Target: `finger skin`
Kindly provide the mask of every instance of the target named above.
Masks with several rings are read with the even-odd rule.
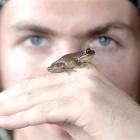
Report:
[[[118,136],[121,138],[140,138],[138,130],[139,130],[140,123],[139,119],[140,115],[140,109],[137,103],[130,98],[126,93],[111,83],[106,77],[102,75],[95,68],[91,68],[93,69],[80,70],[75,75],[75,73],[70,76],[61,74],[55,76],[52,74],[55,78],[61,79],[60,82],[49,82],[51,74],[47,80],[47,76],[44,78],[40,77],[26,80],[31,84],[27,86],[24,86],[27,84],[22,84],[3,92],[0,96],[1,96],[0,103],[1,108],[0,111],[0,127],[8,129],[17,129],[30,126],[47,123],[70,123],[79,127],[85,131],[90,136],[94,138],[95,136],[101,139],[102,137],[109,138],[113,138],[114,136]],[[131,133],[127,134],[128,128],[132,129]],[[12,91],[13,95],[11,97],[10,92]],[[118,124],[123,124],[123,127]],[[23,91],[21,87],[24,87]],[[46,81],[49,83],[44,83]],[[62,75],[62,77],[59,76]]]

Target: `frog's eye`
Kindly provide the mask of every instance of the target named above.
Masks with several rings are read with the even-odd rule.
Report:
[[[93,49],[89,48],[86,49],[86,54],[94,54],[95,52]]]

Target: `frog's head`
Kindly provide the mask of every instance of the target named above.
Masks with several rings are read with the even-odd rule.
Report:
[[[86,63],[84,62],[89,62],[93,56],[94,56],[95,52],[93,49],[89,48],[88,48],[84,51],[83,52],[83,53],[80,58],[80,61]]]
[[[65,70],[65,64],[63,63],[54,63],[49,67],[47,69],[48,71],[54,73],[58,73],[66,71]]]

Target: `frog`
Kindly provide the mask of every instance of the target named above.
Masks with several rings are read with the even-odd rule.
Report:
[[[95,52],[94,50],[90,48],[86,48],[86,49],[72,53],[67,54],[63,56],[54,62],[48,67],[47,68],[48,71],[53,73],[57,73],[66,72],[69,74],[71,73],[69,72],[76,71],[75,69],[77,68],[81,68],[86,66],[91,63],[91,58],[94,56]]]

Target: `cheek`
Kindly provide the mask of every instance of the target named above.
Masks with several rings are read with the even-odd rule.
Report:
[[[135,99],[137,99],[137,95],[138,97],[140,86],[139,88],[140,78],[140,63],[138,58],[132,55],[127,55],[129,56],[125,57],[118,61],[116,61],[112,59],[107,63],[104,64],[103,62],[97,63],[96,65],[101,72],[117,86],[124,90],[124,91]]]
[[[41,58],[35,59],[27,56],[23,51],[16,49],[15,50],[5,49],[2,54],[2,79],[4,88],[7,88],[24,79],[33,75],[40,74],[44,72],[46,72],[46,68],[44,64],[45,59],[43,62]]]

